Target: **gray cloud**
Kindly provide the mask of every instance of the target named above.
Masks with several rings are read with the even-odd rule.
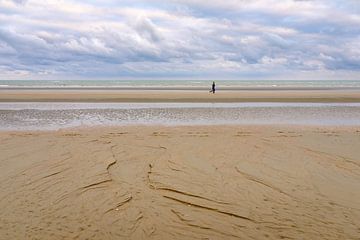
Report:
[[[26,0],[12,0],[14,3],[19,4],[24,4],[28,1]]]
[[[21,1],[4,0],[0,2],[0,60],[1,78],[21,76],[36,77],[78,76],[80,78],[133,77],[182,77],[201,76],[205,78],[214,76],[232,78],[275,76],[282,71],[294,75],[308,71],[307,78],[315,71],[317,75],[348,71],[354,77],[360,70],[359,47],[360,25],[360,15],[354,10],[355,1],[339,7],[340,1],[271,1],[267,5],[265,0],[257,0],[250,3],[243,1],[228,1],[221,4],[214,0],[207,2],[201,1],[177,0],[164,5],[159,1],[153,1],[151,5],[146,1],[130,1],[120,5],[110,0],[103,4],[93,1],[88,3],[67,1],[57,2],[35,0]]]

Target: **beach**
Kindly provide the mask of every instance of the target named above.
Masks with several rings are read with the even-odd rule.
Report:
[[[358,190],[360,183],[360,92],[356,90],[333,89],[329,90],[251,90],[221,91],[215,94],[196,90],[176,90],[56,89],[1,89],[0,94],[0,217],[0,239],[234,239],[357,239],[360,234],[360,194]]]
[[[50,1],[0,0],[0,240],[274,240],[360,240],[360,1],[266,0],[246,1],[242,0],[222,1],[177,0],[173,1]]]
[[[93,102],[360,102],[360,89],[303,89],[295,89],[291,88],[277,89],[266,88],[262,89],[255,88],[251,90],[233,90],[219,91],[215,94],[211,94],[206,90],[192,90],[188,88],[185,90],[135,90],[93,89],[32,89],[16,89],[0,89],[0,102]]]
[[[358,189],[360,182],[360,127],[337,127],[283,126],[128,126],[66,129],[55,131],[4,131],[0,133],[0,161],[1,177],[0,206],[0,239],[358,239],[360,232],[360,197]]]

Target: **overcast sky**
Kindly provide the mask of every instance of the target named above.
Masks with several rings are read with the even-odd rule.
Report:
[[[81,1],[59,0],[0,0],[0,79],[360,79],[360,0],[354,0],[222,0],[118,0],[85,0]]]

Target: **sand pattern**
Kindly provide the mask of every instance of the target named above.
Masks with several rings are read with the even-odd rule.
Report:
[[[4,132],[0,134],[0,208],[0,239],[360,239],[360,131],[355,128],[322,128],[308,127],[304,129],[297,127],[239,127],[235,126],[153,127],[129,127],[78,129],[53,132]]]

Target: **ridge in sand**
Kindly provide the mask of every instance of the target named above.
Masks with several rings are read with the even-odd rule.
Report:
[[[360,182],[360,129],[353,127],[340,128],[294,127],[217,126],[177,127],[145,126],[62,130],[54,132],[1,132],[0,137],[0,185],[0,239],[358,239],[360,235],[360,193],[358,189]]]

